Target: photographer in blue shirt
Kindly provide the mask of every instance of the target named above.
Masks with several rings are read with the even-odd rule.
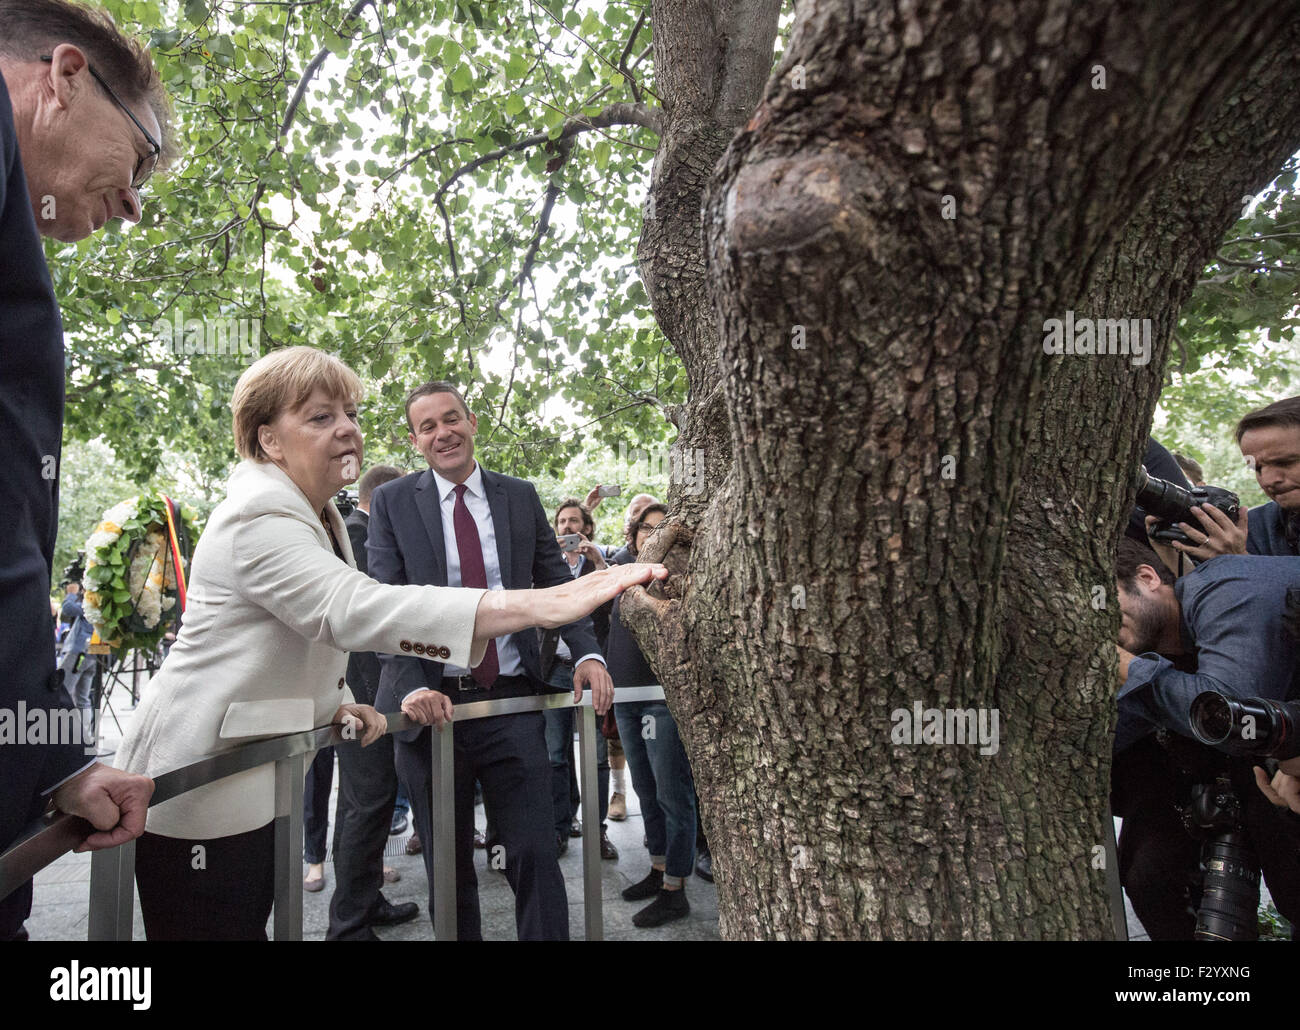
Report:
[[[1192,700],[1207,689],[1234,697],[1290,698],[1300,648],[1286,620],[1287,590],[1300,589],[1300,558],[1228,556],[1211,559],[1177,580],[1151,549],[1125,537],[1118,546],[1116,571],[1121,620],[1118,648],[1120,683],[1112,776],[1112,811],[1124,820],[1119,846],[1120,875],[1136,912],[1153,939],[1191,939],[1200,889],[1199,843],[1186,832],[1178,812],[1191,783],[1175,769],[1157,735],[1158,730],[1187,739],[1171,738],[1180,750],[1205,747],[1194,742],[1189,717]],[[1233,782],[1263,874],[1279,910],[1294,922],[1300,911],[1300,857],[1281,831],[1281,814],[1257,788],[1249,761],[1233,761]]]

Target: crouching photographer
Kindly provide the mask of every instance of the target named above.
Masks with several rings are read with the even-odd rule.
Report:
[[[1248,895],[1261,870],[1279,911],[1295,924],[1300,913],[1300,850],[1282,824],[1285,816],[1257,786],[1252,759],[1229,755],[1196,742],[1191,722],[1192,704],[1200,694],[1212,691],[1231,699],[1288,700],[1300,651],[1286,608],[1288,590],[1300,590],[1300,558],[1227,556],[1211,559],[1177,581],[1152,550],[1125,537],[1117,550],[1116,573],[1120,608],[1118,717],[1112,772],[1112,811],[1124,820],[1119,843],[1120,879],[1152,940],[1211,939],[1253,935],[1255,915]]]

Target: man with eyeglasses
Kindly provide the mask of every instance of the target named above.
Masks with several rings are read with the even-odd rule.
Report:
[[[54,665],[48,613],[51,568],[57,529],[58,480],[64,395],[64,351],[61,321],[39,236],[71,242],[86,238],[115,217],[138,222],[141,209],[139,189],[166,153],[167,102],[146,48],[122,34],[106,13],[60,0],[0,0],[0,442],[0,475],[11,503],[8,532],[0,536],[0,710],[12,713],[70,708]],[[84,817],[96,828],[80,849],[116,846],[141,834],[153,785],[147,777],[126,774],[94,760],[94,750],[77,741],[0,743],[0,852],[49,806]],[[26,938],[23,922],[30,913],[32,892],[30,880],[0,899],[0,940]]]

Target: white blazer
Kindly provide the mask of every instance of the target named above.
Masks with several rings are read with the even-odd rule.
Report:
[[[486,639],[471,651],[475,614],[483,591],[419,585],[383,585],[357,571],[345,523],[333,503],[327,505],[328,518],[345,560],[337,559],[317,512],[288,475],[275,465],[245,459],[230,476],[228,496],[214,509],[194,553],[182,629],[158,675],[150,682],[117,754],[116,767],[152,777],[260,737],[302,731],[328,724],[340,704],[354,701],[344,679],[348,650],[409,654],[470,668],[483,658]],[[239,834],[263,826],[274,818],[274,764],[268,764],[206,785],[150,809],[146,829],[167,837],[205,839]]]

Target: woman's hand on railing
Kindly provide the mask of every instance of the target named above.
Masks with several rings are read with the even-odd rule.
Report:
[[[587,615],[628,588],[667,578],[668,569],[660,563],[635,563],[610,567],[546,589],[490,591],[483,595],[477,611],[474,634],[476,640],[493,638],[536,626],[554,628],[565,626]]]
[[[331,722],[344,725],[343,734],[346,739],[360,739],[363,748],[381,738],[387,731],[387,719],[370,705],[354,704],[341,705]]]

